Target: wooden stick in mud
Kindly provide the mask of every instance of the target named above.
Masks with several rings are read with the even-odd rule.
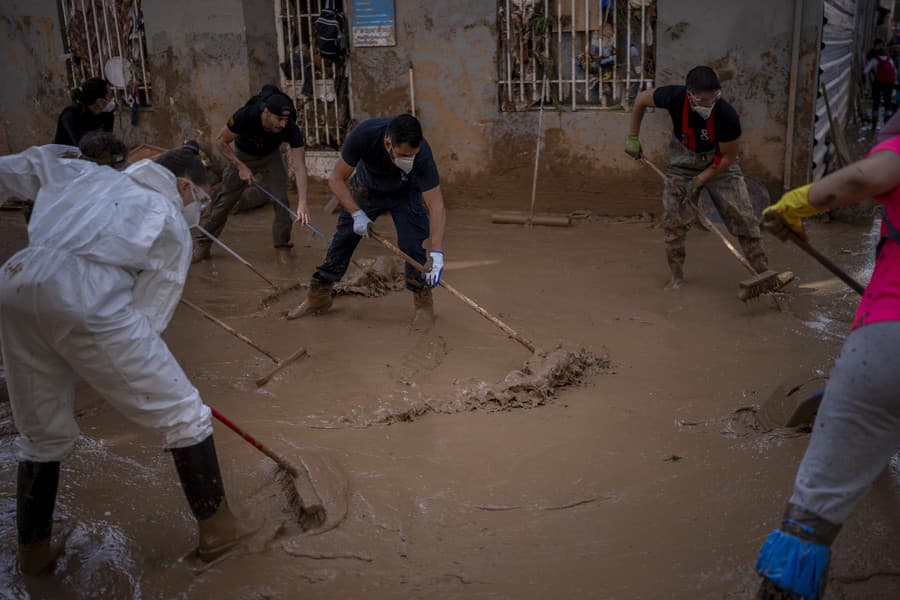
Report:
[[[563,227],[569,227],[573,224],[571,217],[564,215],[536,215],[531,214],[527,215],[513,212],[494,213],[491,218],[492,222],[496,224],[509,224],[532,225]]]
[[[205,318],[216,324],[232,335],[236,337],[273,361],[276,365],[280,365],[281,361],[277,357],[263,349],[257,344],[222,321],[218,319],[197,305],[182,297],[180,302],[197,312]]]
[[[271,371],[262,377],[256,380],[256,386],[261,387],[267,384],[272,377],[281,370],[301,357],[307,354],[306,349],[301,347],[294,353],[284,360],[279,362]]]
[[[415,89],[414,84],[414,70],[412,60],[409,63],[408,77],[409,81],[409,88],[411,108],[411,116],[416,117]]]
[[[531,352],[535,352],[535,347],[533,343],[519,334],[505,323],[485,310],[472,300],[454,288],[442,279],[439,284],[465,304],[477,312],[499,328],[510,337],[521,344]],[[370,229],[369,234],[372,238],[379,242],[393,253],[401,258],[408,264],[423,274],[428,272],[424,266],[420,264],[393,244]]]

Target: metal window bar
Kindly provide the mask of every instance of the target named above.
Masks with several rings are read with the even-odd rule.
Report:
[[[497,0],[498,28],[500,35],[497,85],[501,111],[512,112],[537,109],[541,77],[547,76],[548,91],[545,100],[570,110],[626,110],[636,92],[651,86],[654,78],[655,24],[655,0],[586,0],[582,3],[575,0]]]
[[[129,2],[122,0],[60,0],[60,12],[63,21],[62,32],[67,53],[67,74],[71,88],[77,87],[86,79],[96,77],[110,80],[117,102],[124,97],[126,104],[135,102],[148,107],[152,102],[152,86],[149,80],[146,62],[146,44],[140,0]],[[120,59],[122,66],[122,71],[116,73],[112,59]]]
[[[274,0],[274,8],[279,61],[284,67],[281,71],[281,88],[293,98],[298,112],[298,124],[302,124],[308,145],[315,146],[339,147],[347,131],[349,115],[349,98],[345,96],[349,91],[349,65],[347,60],[340,63],[327,63],[318,53],[314,24],[324,6],[322,0]]]

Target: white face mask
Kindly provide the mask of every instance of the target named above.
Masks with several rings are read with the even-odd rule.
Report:
[[[102,110],[102,112],[112,112],[116,109],[117,105],[115,99],[110,99],[108,103],[106,105]]]
[[[406,174],[409,174],[412,170],[414,166],[414,162],[415,156],[410,156],[408,157],[397,157],[393,158],[393,163],[402,171]]]
[[[182,214],[189,228],[192,228],[200,224],[200,220],[202,216],[206,211],[211,203],[209,195],[204,191],[198,188],[192,182],[191,191],[193,201],[182,208]]]
[[[699,106],[691,106],[692,110],[702,118],[705,120],[709,119],[712,113],[714,106],[707,107]]]
[[[200,204],[196,202],[193,202],[183,207],[182,214],[189,228],[193,228],[200,224],[200,220],[202,211]]]
[[[717,102],[721,96],[721,91],[717,91],[710,106],[702,106],[689,91],[688,94],[692,110],[705,120],[709,119]]]

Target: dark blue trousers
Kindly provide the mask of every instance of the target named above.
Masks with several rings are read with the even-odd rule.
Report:
[[[426,262],[427,258],[423,243],[430,235],[428,214],[420,191],[416,188],[394,192],[381,192],[373,191],[361,186],[354,174],[348,182],[353,199],[372,221],[376,221],[379,216],[386,212],[390,211],[397,233],[399,248],[423,266]],[[353,217],[345,210],[339,214],[336,231],[328,249],[324,263],[318,266],[313,276],[318,281],[337,283],[347,271],[352,255],[362,238],[353,231]],[[405,268],[407,290],[417,291],[425,286],[424,277],[420,272],[407,264]]]

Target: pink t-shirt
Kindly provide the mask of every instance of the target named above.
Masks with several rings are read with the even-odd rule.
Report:
[[[886,240],[876,259],[874,271],[870,282],[863,294],[854,320],[853,329],[872,323],[882,321],[900,321],[900,241]],[[885,206],[888,218],[895,228],[900,230],[900,185],[882,195],[878,196],[874,199]],[[880,151],[888,151],[900,154],[900,136],[895,136],[877,145],[867,156]],[[886,224],[882,222],[880,235],[884,236],[887,230]]]

